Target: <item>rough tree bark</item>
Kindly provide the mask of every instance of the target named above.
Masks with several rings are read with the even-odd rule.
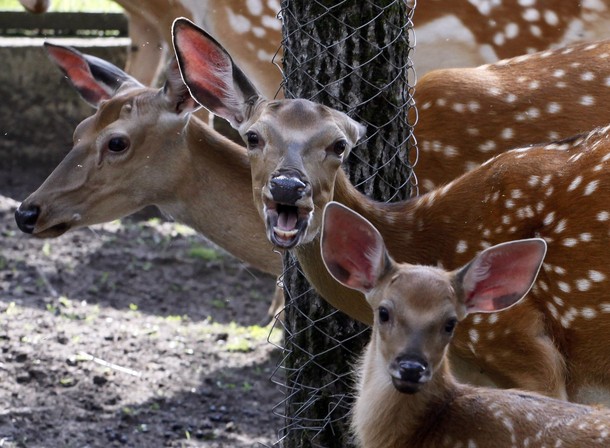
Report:
[[[407,184],[411,173],[406,161],[410,130],[406,119],[410,93],[407,83],[409,47],[407,25],[410,12],[404,0],[344,0],[282,0],[285,94],[287,98],[307,98],[339,109],[368,126],[368,139],[353,150],[346,168],[353,183],[367,194],[379,200],[399,199],[409,195]],[[285,411],[287,416],[283,447],[350,447],[347,415],[351,407],[353,378],[351,374],[353,362],[369,338],[365,327],[333,309],[313,291],[301,273],[298,264],[292,255],[287,254],[284,261],[288,268],[284,277],[286,292],[286,357],[284,365],[288,394]]]

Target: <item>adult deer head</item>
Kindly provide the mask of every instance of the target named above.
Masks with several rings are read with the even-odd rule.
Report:
[[[174,24],[174,44],[182,75],[194,98],[215,114],[226,119],[237,129],[247,145],[251,164],[254,202],[265,223],[269,240],[279,248],[288,249],[313,240],[320,226],[323,205],[331,199],[337,170],[351,149],[365,133],[364,127],[341,112],[303,99],[268,101],[256,89],[218,42],[204,31],[185,19],[178,19]],[[315,167],[316,172],[323,172],[313,183],[308,174]]]
[[[184,127],[188,113],[198,107],[188,93],[177,73],[167,84],[164,90],[148,89],[120,69],[106,61],[70,48],[46,43],[45,47],[50,57],[60,68],[82,97],[90,104],[98,109],[97,113],[81,122],[74,132],[73,148],[60,165],[38,190],[23,202],[14,215],[21,230],[39,237],[55,237],[71,229],[116,219],[136,211],[152,202],[161,202],[163,193],[155,186],[161,176],[167,181],[167,167],[177,162],[171,148],[176,143],[169,137]],[[163,120],[159,120],[158,111],[147,113],[147,103],[155,100],[159,95],[167,105]],[[136,165],[139,169],[123,170],[118,168],[126,164]],[[154,139],[166,134],[167,147]],[[147,146],[157,149],[143,153],[139,148]],[[146,131],[154,127],[156,132],[154,136]]]

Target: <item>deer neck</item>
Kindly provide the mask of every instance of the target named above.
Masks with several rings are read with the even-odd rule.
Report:
[[[342,203],[367,218],[381,233],[390,253],[399,261],[417,264],[428,264],[435,265],[437,261],[436,254],[441,252],[435,249],[439,246],[438,240],[446,236],[442,233],[436,234],[434,239],[425,236],[430,234],[429,227],[440,225],[436,219],[433,224],[433,210],[420,207],[423,197],[414,198],[394,203],[387,203],[374,200],[359,192],[351,183],[344,172],[340,169],[335,182],[334,200]],[[415,258],[412,254],[418,254]]]
[[[431,250],[423,242],[412,239],[412,233],[409,229],[410,223],[413,219],[410,214],[417,212],[416,200],[413,199],[394,204],[374,201],[358,191],[351,183],[341,168],[337,174],[334,186],[333,200],[338,201],[364,216],[381,232],[388,248],[395,258],[399,255],[405,259],[405,252],[411,250],[420,255],[430,253],[428,258],[433,259]],[[340,285],[328,272],[323,262],[320,250],[320,232],[312,242],[297,246],[294,250],[307,279],[320,295],[333,306],[343,311],[351,317],[367,324],[371,325],[373,321],[371,310],[362,293]]]
[[[245,149],[212,130],[197,118],[191,116],[182,133],[180,147],[171,150],[184,150],[184,156],[180,158],[182,165],[178,167],[167,167],[179,171],[171,197],[158,204],[161,209],[177,220],[192,227],[236,257],[253,265],[263,271],[277,275],[281,272],[281,257],[274,252],[266,237],[264,225],[253,204],[250,169]]]
[[[376,346],[376,336],[373,331],[373,337],[363,356],[359,381],[359,395],[355,404],[352,425],[365,447],[370,448],[392,447],[401,448],[405,446],[413,447],[430,446],[425,442],[435,435],[434,426],[448,410],[451,404],[459,394],[459,387],[455,382],[449,370],[448,363],[444,360],[430,382],[415,394],[404,394],[397,391],[392,384],[385,362]]]

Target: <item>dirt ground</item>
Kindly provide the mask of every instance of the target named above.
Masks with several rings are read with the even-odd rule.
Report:
[[[282,351],[267,339],[281,343],[281,331],[257,326],[265,319],[275,280],[244,265],[189,229],[162,219],[130,219],[74,231],[52,240],[38,240],[19,231],[12,217],[17,206],[46,176],[48,169],[20,173],[0,169],[0,447],[249,447],[272,446],[283,421],[273,412],[283,399],[276,370]]]

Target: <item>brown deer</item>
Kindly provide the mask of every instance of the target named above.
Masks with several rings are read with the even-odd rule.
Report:
[[[106,222],[126,216],[148,205],[156,205],[166,214],[192,227],[236,257],[264,272],[279,276],[282,272],[282,260],[265,237],[264,227],[253,206],[249,164],[243,147],[226,139],[190,114],[199,107],[189,95],[174,62],[168,69],[166,85],[160,89],[146,87],[112,64],[68,47],[46,44],[47,51],[82,97],[97,109],[96,113],[82,121],[75,130],[73,148],[41,186],[22,203],[15,213],[17,224],[22,231],[41,238],[56,237],[71,229]],[[279,287],[269,313],[274,315],[284,300]]]
[[[415,131],[420,155],[415,169],[421,192],[429,191],[479,165],[492,156],[507,149],[566,138],[610,123],[610,110],[599,106],[610,101],[610,40],[581,44],[522,56],[475,68],[436,70],[419,79],[415,95],[419,116]],[[415,121],[415,111],[412,109],[411,122]]]
[[[547,248],[544,240],[536,238],[503,243],[486,249],[464,266],[449,272],[436,267],[396,263],[388,253],[381,235],[369,221],[334,201],[325,207],[321,240],[321,251],[326,268],[338,282],[363,293],[374,312],[373,332],[358,368],[357,398],[353,409],[352,427],[360,446],[369,448],[430,447],[476,447],[481,448],[541,446],[574,448],[610,446],[610,410],[593,408],[552,399],[541,395],[514,390],[501,390],[458,384],[451,374],[446,352],[456,327],[469,314],[501,311],[515,305],[530,289],[541,266]]]
[[[281,81],[281,71],[272,65],[272,59],[280,47],[281,35],[281,22],[277,17],[280,7],[279,0],[262,0],[245,2],[241,0],[223,0],[219,2],[211,0],[115,0],[125,11],[129,20],[129,36],[131,41],[125,71],[146,85],[156,86],[163,74],[168,61],[173,54],[171,43],[171,24],[176,17],[187,17],[219,36],[220,41],[231,50],[234,55],[255,79],[256,87],[272,98],[278,92]],[[36,13],[46,12],[52,0],[19,0],[23,7],[29,11]]]
[[[339,167],[364,132],[364,127],[340,112],[303,99],[267,101],[214,39],[185,19],[174,23],[174,42],[181,71],[192,95],[203,105],[231,122],[248,144],[255,204],[266,226],[269,239],[277,248],[294,251],[309,281],[326,300],[355,319],[371,324],[374,316],[363,295],[339,284],[327,272],[322,261],[319,246],[321,211],[330,200],[339,201],[369,219],[382,234],[389,252],[397,261],[440,266],[450,270],[465,264],[480,250],[508,240],[540,237],[549,243],[549,251],[538,280],[526,299],[500,314],[468,316],[456,331],[449,353],[453,369],[461,380],[506,388],[517,387],[579,402],[610,402],[610,346],[604,338],[610,328],[610,300],[605,247],[610,243],[610,212],[603,199],[610,189],[610,180],[605,174],[610,155],[607,127],[563,141],[505,152],[452,182],[425,195],[402,202],[387,204],[374,201],[358,192]]]
[[[610,24],[610,4],[608,0],[573,2],[550,0],[526,0],[517,2],[495,1],[478,1],[458,2],[450,0],[426,0],[417,3],[413,19],[415,27],[417,43],[414,60],[415,68],[420,75],[439,68],[470,67],[520,55],[564,46],[568,44],[610,38],[608,31]]]
[[[523,1],[517,4],[497,1],[459,2],[452,0],[428,0],[417,2],[413,18],[418,46],[413,54],[414,66],[420,76],[434,69],[461,67],[472,67],[502,59],[563,46],[568,44],[607,38],[610,24],[610,4],[608,0],[577,2],[558,2],[554,0]],[[225,0],[221,1],[205,0],[115,0],[129,15],[129,33],[132,43],[127,66],[128,72],[147,85],[163,72],[164,60],[171,47],[171,23],[175,18],[184,16],[201,25],[219,40],[245,70],[255,78],[257,87],[270,97],[276,93],[281,79],[279,71],[268,66],[280,46],[281,38],[281,23],[277,16],[280,11],[280,2],[276,0]],[[51,0],[19,0],[26,9],[38,13],[47,11]],[[407,0],[409,7],[415,6],[414,0]]]

